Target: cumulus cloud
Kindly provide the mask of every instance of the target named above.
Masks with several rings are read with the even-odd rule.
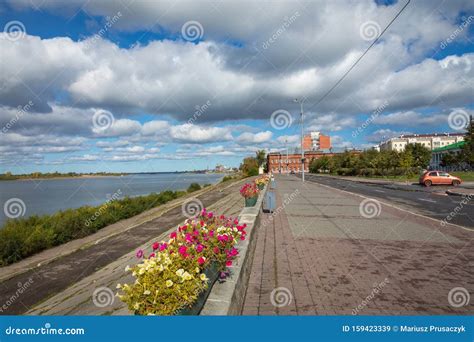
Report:
[[[269,131],[265,131],[253,134],[255,133],[246,132],[237,137],[236,141],[241,144],[259,144],[270,141],[272,137],[273,133]]]

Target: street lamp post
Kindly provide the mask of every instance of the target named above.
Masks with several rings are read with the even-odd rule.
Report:
[[[304,99],[294,99],[294,103],[295,102],[300,104],[301,125],[301,153],[302,173],[302,182],[306,181],[305,180],[305,166],[304,147],[303,149],[304,141],[304,116],[303,105]]]

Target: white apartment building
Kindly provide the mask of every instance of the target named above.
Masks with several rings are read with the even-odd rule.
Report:
[[[464,140],[464,133],[435,133],[433,134],[423,134],[403,135],[389,139],[383,142],[379,145],[381,150],[394,150],[399,152],[403,151],[408,144],[413,144],[418,143],[422,145],[431,150],[442,147],[457,143]]]

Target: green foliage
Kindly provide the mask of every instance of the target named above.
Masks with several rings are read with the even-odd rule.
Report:
[[[465,143],[462,148],[461,153],[459,157],[459,161],[465,163],[471,167],[474,167],[474,121],[470,120],[470,122],[467,127],[466,132],[464,139]]]
[[[265,165],[264,164],[266,160],[266,154],[265,150],[258,150],[256,153],[256,157],[257,163],[259,167],[263,165]]]
[[[254,176],[258,175],[258,168],[259,168],[257,159],[253,157],[248,157],[246,158],[245,158],[240,166],[240,169],[245,177]]]
[[[85,206],[75,209],[64,210],[51,215],[35,216],[7,221],[4,228],[0,229],[0,266],[4,266],[15,262],[46,249],[65,243],[69,241],[87,236],[119,220],[129,218],[147,210],[170,201],[184,195],[185,192],[164,191],[158,194],[154,193],[144,196],[131,198],[127,197],[117,200],[109,201],[98,207]]]
[[[201,186],[197,183],[191,183],[187,190],[188,194],[189,193],[197,191],[201,189]]]
[[[220,181],[223,183],[229,181],[233,179],[233,176],[229,176],[231,175],[227,176],[224,176],[222,180]]]
[[[364,176],[368,177],[377,176],[388,176],[409,175],[417,173],[423,168],[427,166],[431,157],[431,152],[423,146],[419,144],[408,145],[407,149],[399,154],[397,151],[384,151],[368,150],[358,154],[348,151],[330,157],[324,156],[318,159],[313,159],[310,164],[310,173],[328,172],[334,174],[346,176]]]

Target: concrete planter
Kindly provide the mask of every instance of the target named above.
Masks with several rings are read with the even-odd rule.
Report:
[[[219,277],[219,268],[217,262],[213,262],[208,268],[204,270],[203,274],[204,273],[208,279],[208,288],[199,295],[196,301],[190,307],[186,307],[181,309],[176,312],[176,315],[199,315],[212,289],[214,284]]]
[[[255,206],[256,202],[257,204],[258,196],[256,196],[249,198],[245,198],[245,207],[251,207]]]

